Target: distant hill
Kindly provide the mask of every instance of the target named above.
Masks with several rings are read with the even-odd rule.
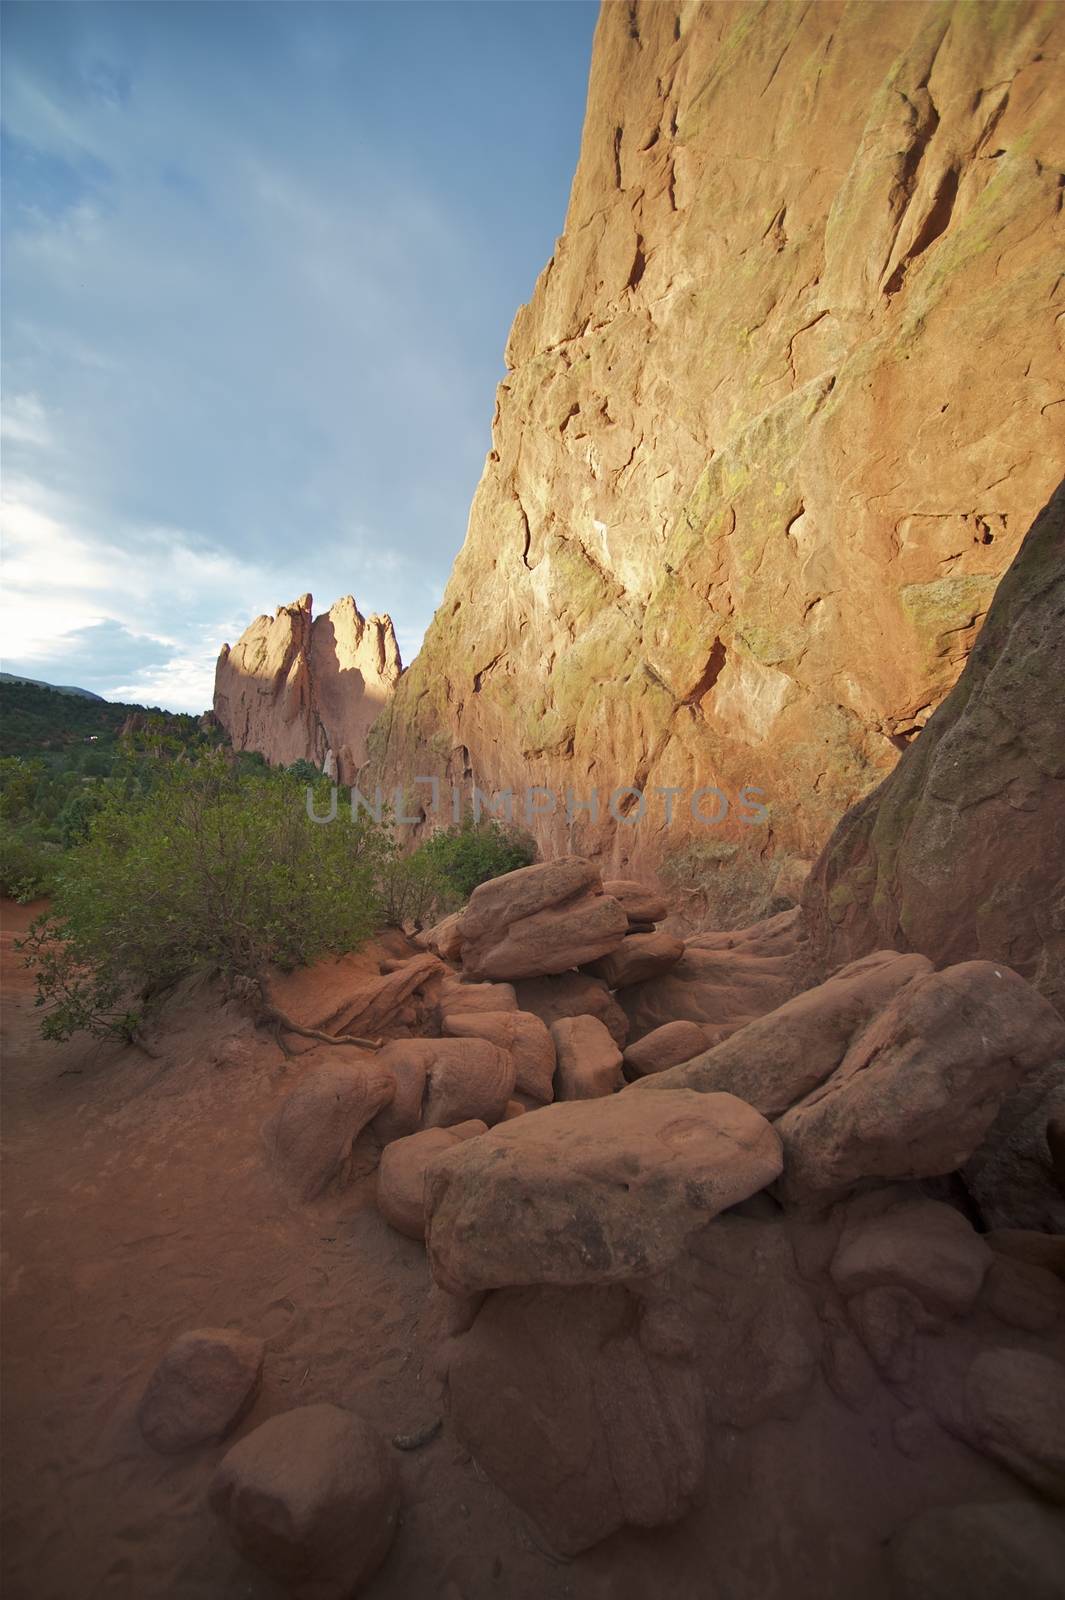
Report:
[[[56,753],[90,742],[104,751],[116,745],[121,729],[133,715],[162,717],[175,734],[185,739],[199,727],[199,718],[134,704],[111,702],[83,690],[41,684],[5,673],[0,674],[0,756],[32,756]]]
[[[50,689],[60,694],[78,696],[97,701],[103,701],[104,697],[86,689],[74,686],[57,685],[11,673],[0,671],[0,682],[20,683],[27,684],[37,687]]]

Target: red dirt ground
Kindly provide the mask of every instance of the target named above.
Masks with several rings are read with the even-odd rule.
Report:
[[[293,1405],[325,1400],[356,1408],[385,1435],[416,1432],[443,1412],[433,1358],[441,1340],[422,1248],[388,1229],[375,1210],[372,1176],[311,1207],[292,1205],[281,1195],[265,1162],[260,1128],[301,1069],[206,986],[188,986],[166,1013],[165,1058],[77,1042],[55,1047],[39,1040],[29,978],[10,947],[35,910],[8,906],[3,929],[3,1563],[5,1600],[278,1600],[282,1590],[238,1558],[205,1504],[206,1487],[226,1445],[164,1459],[142,1442],[134,1414],[147,1377],[167,1343],[183,1329],[234,1326],[268,1340],[264,1390],[236,1437]],[[885,1395],[859,1416],[845,1409],[818,1379],[800,1422],[712,1430],[705,1486],[692,1513],[677,1527],[646,1534],[626,1530],[570,1563],[546,1553],[524,1517],[489,1483],[449,1430],[415,1453],[397,1453],[404,1499],[399,1531],[386,1563],[364,1593],[374,1600],[882,1600],[889,1594],[882,1542],[928,1504],[1018,1497],[1015,1481],[938,1432],[913,1464],[892,1443],[892,1422],[903,1407]]]

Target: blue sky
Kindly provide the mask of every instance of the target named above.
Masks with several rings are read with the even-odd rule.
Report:
[[[560,233],[579,142],[596,5],[590,0],[412,0],[87,4],[3,5],[3,318],[4,668],[126,699],[197,711],[209,704],[216,652],[255,616],[310,589],[320,609],[350,591],[364,611],[390,611],[408,662],[442,593],[483,464],[507,330]]]

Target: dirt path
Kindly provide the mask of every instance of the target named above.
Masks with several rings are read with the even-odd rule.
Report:
[[[78,1043],[58,1047],[39,1040],[30,983],[11,947],[33,909],[7,906],[3,924],[3,1544],[6,1600],[146,1600],[273,1596],[281,1592],[235,1556],[205,1505],[205,1488],[224,1446],[163,1459],[142,1443],[133,1415],[148,1372],[171,1337],[192,1326],[235,1325],[268,1339],[264,1392],[240,1433],[292,1405],[328,1399],[358,1409],[386,1434],[414,1431],[441,1412],[424,1252],[380,1222],[367,1179],[339,1203],[295,1210],[281,1198],[263,1161],[259,1128],[289,1082],[275,1046],[255,1036],[245,1021],[192,995],[174,1018],[165,1061]],[[541,1557],[514,1511],[483,1481],[447,1431],[429,1446],[402,1458],[404,1519],[388,1562],[367,1594],[404,1600],[428,1596],[562,1596],[574,1593],[567,1572]]]

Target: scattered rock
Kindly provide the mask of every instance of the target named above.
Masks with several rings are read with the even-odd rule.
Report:
[[[670,970],[684,955],[685,947],[682,941],[662,932],[634,933],[630,932],[612,952],[587,965],[587,970],[594,976],[603,980],[611,990],[616,990],[632,984],[657,977]]]
[[[789,1000],[664,1076],[656,1076],[655,1089],[676,1086],[737,1094],[769,1118],[778,1117],[830,1077],[843,1060],[852,1041],[912,979],[932,970],[925,957],[879,951],[845,968],[824,983]]]
[[[252,1408],[261,1386],[264,1346],[262,1340],[227,1329],[201,1329],[183,1333],[172,1343],[152,1373],[136,1416],[144,1439],[160,1453],[175,1453],[223,1439]]]
[[[289,1588],[298,1600],[347,1600],[375,1574],[388,1552],[395,1533],[400,1497],[395,1461],[383,1439],[356,1414],[329,1404],[316,1404],[274,1416],[230,1449],[219,1466],[209,1488],[209,1502],[244,1557]]]
[[[604,983],[583,973],[569,972],[557,975],[520,981],[516,985],[519,1007],[536,1015],[549,1027],[560,1018],[581,1015],[592,1015],[602,1021],[618,1045],[624,1047],[629,1031],[628,1018]]]
[[[304,1201],[313,1200],[335,1182],[344,1180],[350,1161],[353,1142],[370,1121],[391,1102],[396,1092],[396,1077],[372,1055],[349,1047],[337,1046],[315,1051],[301,1059],[299,1085],[289,1093],[265,1130],[273,1163],[285,1183]]]
[[[612,1094],[622,1086],[622,1054],[604,1025],[593,1016],[580,1016],[558,1020],[552,1025],[551,1033],[557,1054],[557,1065],[554,1084],[555,1098],[561,1101],[590,1099]]]
[[[503,1118],[515,1085],[515,1061],[509,1052],[479,1038],[432,1040],[435,1047],[427,1076],[427,1096],[423,1117],[424,1127],[448,1127],[474,1118],[491,1125]]]
[[[992,1262],[983,1286],[982,1304],[1004,1324],[1034,1333],[1046,1332],[1065,1318],[1065,1284],[1051,1272],[1029,1262],[993,1252]]]
[[[645,884],[632,880],[616,879],[603,882],[603,892],[617,900],[626,912],[630,925],[654,924],[666,918],[669,913],[668,903],[664,895]]]
[[[1018,1229],[995,1229],[985,1234],[986,1241],[993,1250],[1007,1256],[1039,1266],[1065,1280],[1065,1236],[1052,1235],[1032,1230]]]
[[[641,1339],[638,1307],[623,1287],[504,1290],[489,1296],[467,1335],[457,1341],[448,1376],[451,1418],[455,1431],[487,1474],[532,1519],[548,1547],[570,1556],[588,1548],[626,1524],[647,1529],[678,1520],[691,1505],[704,1471],[705,1421],[699,1376],[690,1362],[661,1357]]]
[[[703,1053],[707,1044],[706,1030],[697,1023],[679,1021],[663,1025],[627,1047],[623,1054],[624,1074],[629,1081],[666,1071]]]
[[[934,1201],[908,1200],[890,1207],[881,1214],[847,1221],[830,1269],[833,1282],[844,1297],[885,1285],[902,1287],[914,1293],[926,1308],[952,1315],[965,1314],[975,1303],[992,1259],[991,1251],[957,1210]]]
[[[986,1136],[962,1169],[962,1178],[987,1228],[1028,1228],[1065,1235],[1065,1194],[1054,1172],[1047,1132],[1056,1112],[1065,1113],[1065,1058],[1059,1057],[1027,1073],[1005,1098]]]
[[[416,935],[415,942],[422,948],[451,963],[456,963],[460,960],[461,942],[461,911],[456,911],[445,917],[430,928]]]
[[[392,1026],[413,996],[440,980],[447,970],[435,955],[426,953],[406,958],[396,970],[384,974],[366,950],[287,973],[272,974],[270,983],[271,997],[276,1006],[301,1025],[334,1034],[352,1034],[373,1039]]]
[[[581,1284],[631,1278],[658,1271],[683,1249],[687,1237],[718,1213],[770,1183],[780,1170],[781,1154],[776,1135],[762,1117],[734,1097],[684,1092],[650,1098],[626,1092],[600,1100],[556,1104],[504,1125],[435,1161],[426,1183],[430,1264],[436,1281],[453,1293],[535,1283]]]
[[[445,979],[441,991],[440,1010],[442,1018],[454,1014],[495,1014],[514,1011],[518,1008],[514,985],[507,983],[477,983],[451,978]]]
[[[1021,1349],[993,1349],[977,1355],[965,1377],[965,1437],[974,1447],[995,1458],[1038,1492],[1060,1503],[1065,1503],[1065,1367],[1044,1355]]]
[[[685,1267],[686,1280],[699,1292],[695,1315],[708,1416],[712,1422],[738,1427],[752,1426],[767,1419],[795,1416],[802,1408],[821,1356],[823,1335],[816,1311],[799,1279],[791,1246],[780,1225],[729,1214],[720,1216],[691,1240]]]
[[[683,956],[667,973],[619,990],[619,999],[629,1019],[633,1037],[639,1038],[668,1022],[683,1020],[709,1025],[730,1033],[786,1002],[797,986],[795,912],[786,912],[784,926],[773,927],[781,918],[730,934],[696,936],[686,942]]]
[[[450,1010],[443,1019],[444,1032],[449,1035],[481,1038],[509,1052],[513,1058],[515,1070],[515,1090],[545,1104],[553,1098],[553,1081],[556,1063],[555,1043],[546,1025],[531,1012],[509,1011],[470,1013]]]
[[[472,1120],[450,1128],[430,1128],[396,1140],[383,1150],[377,1173],[376,1194],[378,1208],[389,1225],[412,1239],[424,1241],[425,1230],[424,1181],[427,1167],[439,1154],[470,1138],[488,1131],[485,1122]]]
[[[937,1319],[910,1290],[895,1286],[880,1286],[863,1291],[853,1296],[848,1303],[848,1312],[857,1333],[880,1373],[893,1384],[905,1384],[912,1378],[917,1366],[916,1334],[938,1329]]]
[[[598,869],[591,863],[575,856],[526,867],[479,885],[471,897],[462,920],[462,964],[471,977],[498,979],[526,978],[560,973],[604,955],[621,942],[628,930],[628,918],[619,903],[602,893]]]
[[[938,1507],[920,1513],[895,1534],[889,1544],[894,1600],[1022,1600],[1061,1600],[1065,1590],[1065,1528],[1058,1516],[1035,1503],[1016,1499],[1008,1502]]]
[[[392,1103],[374,1119],[374,1130],[382,1145],[407,1136],[424,1127],[447,1127],[473,1118],[491,1124],[501,1119],[514,1090],[515,1064],[511,1055],[483,1038],[445,1038],[396,1040],[376,1057],[381,1067],[393,1075],[397,1089]]]
[[[776,1125],[786,1149],[783,1193],[790,1202],[823,1203],[868,1178],[900,1179],[936,1176],[960,1168],[986,1134],[1006,1093],[1019,1078],[1065,1049],[1065,1024],[1051,1005],[1011,969],[986,962],[971,962],[915,978],[905,986],[854,1042],[833,1077],[781,1117]]]

